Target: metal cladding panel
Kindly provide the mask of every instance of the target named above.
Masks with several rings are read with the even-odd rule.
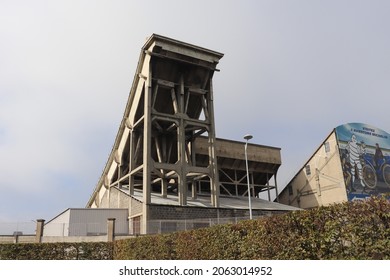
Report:
[[[107,218],[116,218],[115,229],[115,234],[128,234],[128,209],[107,209],[103,208],[95,209],[84,209],[71,209],[69,224],[69,235],[72,236],[99,235],[107,234]]]
[[[65,236],[69,235],[67,230],[69,222],[70,216],[70,209],[67,209],[62,213],[45,224],[44,229],[44,236]]]

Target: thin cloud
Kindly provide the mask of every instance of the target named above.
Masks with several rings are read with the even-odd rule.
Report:
[[[225,53],[218,67],[221,71],[214,74],[214,88],[217,137],[239,140],[248,132],[254,135],[253,142],[282,148],[282,166],[277,177],[280,190],[333,128],[345,122],[364,122],[390,132],[385,114],[388,110],[390,83],[390,41],[388,30],[390,19],[386,13],[390,5],[388,1],[295,1],[195,1],[191,2],[169,1],[151,3],[143,1],[56,1],[1,1],[0,6],[0,149],[0,189],[2,193],[0,204],[8,206],[1,209],[0,219],[20,219],[23,215],[47,219],[68,207],[84,207],[102,172],[116,135],[134,75],[140,50],[146,37],[156,33]],[[24,203],[9,203],[17,198]],[[184,13],[179,13],[172,7],[179,7]],[[188,18],[188,11],[197,17]]]

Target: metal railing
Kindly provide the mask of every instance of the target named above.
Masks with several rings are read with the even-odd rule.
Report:
[[[25,222],[5,223],[0,223],[0,235],[34,235],[36,231],[36,223],[35,221],[31,221],[29,222]]]
[[[173,232],[180,231],[190,230],[195,229],[209,227],[221,224],[226,224],[230,223],[235,224],[241,221],[249,219],[249,217],[235,217],[231,218],[212,218],[202,219],[180,220],[154,220],[147,222],[147,234],[156,234]],[[142,226],[140,224],[140,229]]]
[[[117,220],[115,223],[115,236],[134,236],[142,234],[158,234],[189,230],[214,226],[220,224],[226,224],[230,223],[235,224],[241,221],[249,219],[249,217],[214,218],[200,219],[176,220],[154,220],[148,221],[146,225],[141,222],[126,221],[122,222]],[[43,236],[63,237],[72,236],[100,236],[107,235],[107,221],[103,221],[100,223],[49,223],[44,226]],[[32,235],[36,234],[36,222],[30,221],[32,222],[12,223],[0,223],[0,235],[5,236],[13,236]]]
[[[49,223],[44,226],[43,236],[96,236],[107,235],[107,221],[103,221],[99,223],[95,222],[96,223]],[[115,235],[129,235],[129,225],[128,221],[120,222],[122,221],[115,221]]]

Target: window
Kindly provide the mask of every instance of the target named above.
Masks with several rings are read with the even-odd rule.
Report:
[[[309,175],[307,176],[311,175],[311,172],[310,165],[306,165],[305,169],[306,173],[306,175]]]
[[[327,153],[331,152],[330,151],[330,147],[329,142],[325,142],[324,145],[326,154]]]

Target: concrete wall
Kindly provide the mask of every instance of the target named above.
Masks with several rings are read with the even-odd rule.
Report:
[[[106,222],[106,233],[102,235],[88,236],[44,236],[44,219],[37,219],[37,229],[35,235],[10,235],[0,236],[0,243],[44,243],[67,242],[110,242],[116,239],[124,239],[133,237],[127,234],[122,234],[116,230],[117,226],[116,218],[108,218]],[[121,219],[118,224],[120,229],[120,226],[123,221]],[[128,232],[128,224],[126,229]]]
[[[248,146],[248,161],[252,161],[258,163],[266,163],[272,165],[281,165],[281,155],[280,148],[260,145],[249,143]],[[245,142],[241,142],[225,139],[218,138],[216,142],[216,153],[218,158],[227,158],[245,161],[245,155],[244,148]],[[207,139],[203,137],[198,137],[195,142],[195,154],[207,155],[208,150],[208,146]],[[246,170],[244,165],[236,166],[241,170]],[[223,167],[226,168],[226,166],[219,166],[219,168]]]
[[[142,204],[141,202],[137,200],[132,198],[130,204],[131,202],[130,209],[130,216],[139,215],[142,213]]]
[[[70,243],[70,242],[74,243],[81,242],[108,242],[108,235],[102,235],[100,236],[43,236],[41,239],[41,243],[48,243],[65,242]],[[23,235],[21,236],[0,236],[0,244],[13,243],[35,243],[35,235]],[[120,236],[115,236],[115,240],[134,238],[128,235],[124,236],[118,235]]]
[[[110,189],[110,193],[109,208],[128,208],[129,206],[129,199],[131,198],[122,191],[114,187],[111,187]]]
[[[102,187],[99,193],[99,198],[101,193],[102,194],[101,198],[99,202],[99,206],[97,207],[102,208],[109,208],[109,192],[106,188]]]
[[[5,236],[0,236],[0,243],[34,243],[36,239],[36,236],[34,235],[3,235]]]
[[[307,162],[294,177],[279,196],[279,202],[285,204],[303,208],[310,208],[329,205],[329,204],[347,201],[346,191],[339,152],[335,132],[333,132],[328,137],[321,145]],[[327,152],[325,146],[330,147]]]

